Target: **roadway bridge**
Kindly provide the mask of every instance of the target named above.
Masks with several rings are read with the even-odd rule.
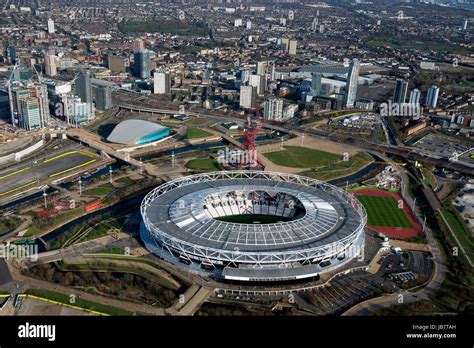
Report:
[[[162,175],[157,169],[156,167],[151,164],[141,162],[133,158],[127,153],[123,153],[119,152],[114,149],[109,145],[95,138],[95,136],[83,129],[77,128],[73,128],[66,131],[66,134],[71,138],[79,141],[86,144],[91,147],[97,150],[102,152],[111,157],[129,164],[135,167],[144,169],[149,174],[152,176],[158,177]]]

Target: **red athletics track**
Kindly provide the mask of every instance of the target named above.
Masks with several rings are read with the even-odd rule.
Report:
[[[421,232],[422,228],[421,224],[417,222],[413,214],[406,203],[398,192],[391,192],[380,189],[368,188],[362,188],[351,191],[356,195],[371,196],[386,196],[394,198],[396,201],[403,200],[403,209],[412,226],[413,227],[408,228],[396,227],[374,226],[367,226],[371,229],[377,232],[380,232],[387,236],[391,238],[402,239],[406,239],[410,238],[415,237]]]

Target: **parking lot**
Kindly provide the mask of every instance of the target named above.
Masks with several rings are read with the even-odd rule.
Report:
[[[419,140],[414,144],[414,146],[423,150],[434,154],[440,156],[450,158],[456,154],[460,155],[465,152],[469,150],[469,146],[462,143],[458,140],[454,138],[434,133],[430,133]]]
[[[364,271],[358,271],[337,277],[325,286],[319,287],[308,293],[297,293],[300,300],[297,305],[302,309],[318,315],[337,315],[358,303],[381,295],[385,293],[392,293],[398,291],[402,284],[419,280],[423,281],[429,278],[433,269],[433,265],[430,254],[426,252],[411,251],[404,256],[391,253],[385,254],[380,260],[381,266],[379,270],[376,274],[369,274]]]

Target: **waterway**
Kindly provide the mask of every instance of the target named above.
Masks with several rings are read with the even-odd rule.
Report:
[[[48,250],[48,243],[57,238],[62,234],[70,230],[79,224],[82,224],[90,220],[99,216],[105,215],[109,213],[116,213],[122,210],[127,209],[130,207],[136,207],[138,212],[141,202],[145,196],[151,189],[146,189],[127,198],[113,205],[96,211],[78,218],[65,224],[60,227],[41,237],[36,239],[36,241],[39,247],[40,251]]]

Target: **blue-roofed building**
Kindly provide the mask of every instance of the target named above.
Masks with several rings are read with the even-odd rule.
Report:
[[[117,125],[107,139],[109,142],[130,145],[139,145],[148,143],[167,137],[170,133],[170,129],[155,123],[149,121],[136,119],[130,119],[122,122]]]

